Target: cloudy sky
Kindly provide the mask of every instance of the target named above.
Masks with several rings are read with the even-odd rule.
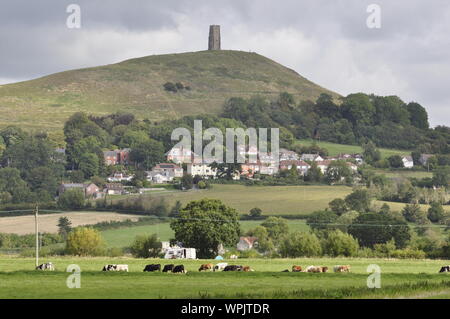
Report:
[[[106,0],[1,0],[0,5],[0,84],[22,81],[65,70],[113,63],[135,57],[157,54],[203,50],[207,48],[208,29],[210,24],[221,24],[222,48],[257,52],[293,69],[320,85],[344,95],[356,92],[363,92],[384,95],[398,95],[406,102],[417,101],[429,110],[431,125],[450,124],[450,1],[446,0],[245,0],[160,0]],[[81,9],[81,29],[69,29],[65,23],[69,15],[66,10],[70,4],[78,4]],[[378,4],[381,9],[381,28],[368,28],[366,21],[370,14],[366,11],[370,4]]]

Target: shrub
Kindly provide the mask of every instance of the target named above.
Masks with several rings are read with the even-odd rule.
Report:
[[[101,255],[105,253],[105,245],[103,240],[99,232],[93,228],[85,227],[79,227],[70,232],[67,237],[66,246],[66,250],[68,254],[80,256],[96,256]]]
[[[249,216],[254,218],[259,217],[262,215],[262,210],[260,208],[256,207],[254,208],[252,208],[249,213]]]
[[[327,233],[325,238],[322,239],[322,246],[324,254],[335,257],[336,256],[344,256],[349,257],[354,256],[357,254],[359,247],[358,241],[350,235],[344,233],[339,230],[335,230],[337,231],[332,231]]]
[[[426,253],[424,251],[415,249],[407,248],[399,250],[395,250],[391,253],[391,257],[395,258],[406,259],[423,259],[426,257]]]
[[[289,257],[293,258],[300,257],[308,257],[317,256],[321,255],[322,251],[319,239],[312,233],[299,232],[295,232],[290,234],[283,239],[280,244],[279,251],[282,257]]]
[[[139,258],[150,258],[159,257],[161,253],[161,243],[158,239],[156,234],[147,236],[143,235],[136,236],[136,237],[130,248],[130,250],[133,256]]]
[[[58,199],[58,206],[64,209],[79,209],[83,208],[84,204],[84,195],[82,191],[77,189],[73,189],[75,190],[68,190],[61,194]]]

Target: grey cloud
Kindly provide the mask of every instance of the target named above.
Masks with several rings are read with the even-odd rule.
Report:
[[[119,0],[41,0],[37,1],[15,0],[1,0],[0,9],[0,82],[28,79],[68,69],[107,64],[137,56],[205,49],[208,24],[222,24],[223,47],[260,52],[294,69],[321,85],[345,95],[366,88],[367,93],[396,94],[407,101],[415,100],[428,108],[433,124],[450,123],[448,108],[450,93],[446,86],[450,81],[450,36],[450,2],[443,0],[422,1],[418,0],[302,0],[230,0],[226,1],[210,0],[123,1]],[[82,30],[70,30],[66,28],[66,6],[72,3],[80,4],[82,11]],[[374,30],[366,28],[366,7],[372,3],[380,4],[382,11],[382,28]]]

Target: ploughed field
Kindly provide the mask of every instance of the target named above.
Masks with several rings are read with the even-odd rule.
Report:
[[[44,258],[41,262],[51,261],[57,269],[53,272],[34,270],[34,258],[0,257],[0,298],[386,298],[450,298],[450,273],[438,273],[441,266],[449,264],[449,261],[437,260],[404,260],[382,259],[342,258],[259,259],[224,260],[230,264],[248,265],[255,271],[251,272],[198,272],[201,264],[218,262],[209,260],[175,260],[96,257],[97,258],[67,257]],[[311,265],[332,267],[336,265],[351,265],[351,273],[303,273],[281,272],[286,269],[290,269],[294,265],[300,265],[304,268]],[[183,264],[187,270],[187,274],[158,273],[146,273],[142,271],[145,265],[155,263],[163,265],[171,263]],[[68,289],[65,282],[70,274],[66,272],[66,267],[71,264],[77,264],[81,269],[81,289]],[[371,289],[367,288],[367,267],[372,264],[381,266],[381,289]],[[127,264],[130,272],[101,272],[102,267],[106,264]]]

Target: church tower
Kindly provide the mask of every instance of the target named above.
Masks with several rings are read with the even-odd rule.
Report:
[[[209,35],[208,50],[221,50],[221,46],[220,29],[220,25],[211,25],[210,28]]]

